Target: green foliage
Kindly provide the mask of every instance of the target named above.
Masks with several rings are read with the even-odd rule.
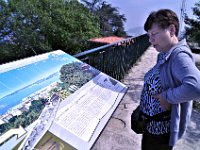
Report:
[[[90,3],[85,0],[86,6],[76,0],[4,0],[0,0],[0,55],[5,56],[0,58],[0,63],[3,63],[19,59],[26,57],[35,55],[54,50],[60,49],[70,54],[74,54],[85,50],[89,48],[87,40],[91,38],[98,37],[99,35],[106,36],[114,35],[119,36],[126,36],[126,32],[124,30],[123,24],[126,20],[125,15],[120,15],[118,9],[108,4],[104,1],[100,0],[94,0]]]
[[[0,63],[10,60],[10,57],[15,56],[16,59],[46,52],[53,50],[61,49],[71,54],[77,53],[86,49],[87,46],[86,41],[90,38],[99,36],[99,25],[97,17],[94,17],[84,5],[80,3],[76,0],[67,1],[59,0],[8,0],[7,3],[1,0],[1,4],[0,15],[3,19],[1,21],[0,26],[0,39],[5,38],[5,36],[9,37],[9,41],[7,42],[0,43],[0,54],[9,54],[15,52],[8,57],[0,61]]]
[[[200,111],[200,98],[198,101],[194,101],[193,106],[193,108],[197,110],[199,113]]]
[[[86,5],[90,11],[91,12],[96,16],[99,18],[100,22],[100,32],[102,36],[110,36],[114,35],[119,36],[126,36],[126,32],[124,30],[124,24],[123,24],[126,20],[125,15],[121,15],[116,7],[112,7],[112,5],[107,3],[106,1],[98,0],[92,0],[92,2],[90,2],[87,0],[82,0]]]
[[[6,2],[4,0],[0,0],[0,41],[4,39],[5,35],[7,35],[11,32],[10,31],[7,27],[9,25],[8,23],[10,22],[8,22],[10,14],[9,10],[8,10]]]
[[[186,33],[187,39],[191,42],[195,42],[200,44],[200,37],[199,39],[200,35],[200,2],[199,2],[195,4],[195,7],[193,7],[193,13],[195,17],[195,19],[189,18],[186,14],[185,21],[185,22],[188,26],[186,28]]]

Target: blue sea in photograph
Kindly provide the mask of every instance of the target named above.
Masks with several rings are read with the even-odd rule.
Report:
[[[21,103],[22,99],[25,98],[47,86],[54,82],[59,81],[59,71],[61,67],[65,64],[74,62],[79,60],[67,54],[55,54],[49,53],[51,54],[47,54],[48,57],[39,61],[10,70],[5,72],[1,72],[0,75],[0,115],[4,114],[11,108]]]
[[[33,84],[27,87],[15,92],[4,97],[0,99],[0,104],[1,108],[0,111],[0,115],[4,114],[11,108],[21,103],[22,99],[27,97],[32,94],[42,89],[43,88],[47,87],[49,85],[54,82],[59,81],[59,73],[56,73],[54,76],[46,80],[42,81],[39,83]]]

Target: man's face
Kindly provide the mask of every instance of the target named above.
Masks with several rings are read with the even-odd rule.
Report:
[[[158,52],[167,52],[171,47],[171,38],[170,33],[168,29],[163,29],[156,24],[155,23],[153,24],[152,25],[151,29],[148,30],[149,41]]]

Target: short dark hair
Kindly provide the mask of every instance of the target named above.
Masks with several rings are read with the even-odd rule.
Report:
[[[150,29],[151,29],[153,23],[157,24],[158,25],[162,28],[165,29],[171,25],[172,23],[175,26],[176,30],[176,36],[178,36],[179,28],[179,20],[176,14],[176,13],[169,9],[160,9],[160,10],[152,12],[151,12],[146,21],[144,25],[144,29],[146,32]]]

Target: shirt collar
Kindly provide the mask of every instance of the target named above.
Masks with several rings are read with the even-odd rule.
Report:
[[[184,39],[180,41],[169,50],[170,51],[165,52],[161,52],[159,53],[160,57],[159,55],[158,60],[160,63],[161,64],[162,64],[168,60],[171,54],[176,48],[181,46],[182,45],[187,45],[186,40]]]

